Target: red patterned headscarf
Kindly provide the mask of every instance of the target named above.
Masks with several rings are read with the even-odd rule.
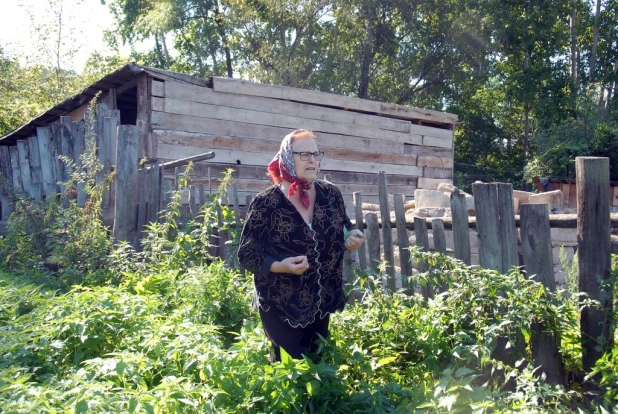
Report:
[[[299,135],[307,134],[313,137],[313,133],[309,130],[299,129],[285,136],[281,143],[280,149],[268,166],[267,173],[277,184],[283,180],[290,182],[291,184],[288,191],[288,195],[293,196],[300,189],[300,199],[301,203],[305,208],[309,208],[309,191],[311,188],[311,183],[299,178],[296,173],[292,147],[293,138]],[[319,174],[319,166],[317,171]]]

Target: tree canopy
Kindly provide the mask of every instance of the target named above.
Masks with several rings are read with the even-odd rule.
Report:
[[[116,29],[108,35],[111,46],[148,40],[153,46],[149,51],[132,54],[131,59],[144,64],[203,77],[215,75],[241,77],[265,83],[285,85],[457,113],[460,121],[455,131],[455,168],[457,184],[464,185],[477,179],[508,181],[521,186],[534,175],[574,177],[574,156],[599,155],[614,157],[618,143],[616,100],[616,80],[618,69],[618,0],[541,0],[537,1],[495,0],[446,0],[441,2],[414,0],[103,0],[114,14]],[[17,85],[31,72],[62,69],[36,66],[20,67],[13,58],[0,54],[1,64],[7,74],[0,85],[0,126],[5,131],[26,116],[27,107],[46,107],[56,96],[38,97],[23,106],[10,97],[11,90],[30,89],[36,82]],[[97,55],[91,61],[90,72],[101,74],[124,61],[112,58],[105,62]],[[611,177],[618,180],[618,168],[612,168]],[[21,112],[7,109],[11,105],[19,105]],[[10,74],[23,72],[26,76],[14,78]],[[32,77],[46,79],[44,75],[32,73]]]

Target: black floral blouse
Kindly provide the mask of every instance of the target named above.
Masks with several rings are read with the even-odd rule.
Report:
[[[273,311],[293,327],[304,327],[313,322],[317,316],[323,318],[329,313],[343,309],[346,301],[343,290],[342,273],[342,262],[345,249],[344,244],[343,226],[351,230],[351,223],[346,213],[342,195],[337,187],[324,181],[315,180],[316,197],[311,228],[304,220],[294,205],[288,200],[279,187],[273,186],[258,195],[250,205],[242,233],[238,254],[240,263],[254,274],[255,292],[258,306],[264,311]],[[269,272],[272,262],[299,255],[307,255],[310,268],[301,275]]]

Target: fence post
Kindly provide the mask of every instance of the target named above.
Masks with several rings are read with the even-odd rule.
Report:
[[[556,288],[552,257],[551,234],[547,204],[521,204],[520,209],[521,222],[520,229],[520,234],[523,257],[526,272],[529,277],[535,275],[535,279],[544,285],[548,290],[553,292]],[[533,332],[532,341],[532,351],[535,367],[540,366],[540,370],[546,374],[546,381],[555,384],[564,384],[564,368],[558,346],[559,339],[547,332],[542,324],[533,323],[531,327]]]
[[[513,267],[518,265],[516,229],[515,225],[512,186],[511,184],[497,183],[492,184],[479,183],[473,184],[473,188],[476,216],[476,222],[479,239],[479,258],[481,267],[497,271],[502,274],[508,273]],[[518,332],[511,348],[507,349],[509,339],[505,337],[498,338],[494,354],[497,359],[512,365],[525,354],[525,345],[523,335]],[[509,380],[509,386],[514,386],[513,382]]]
[[[150,178],[151,182],[150,187],[150,194],[148,204],[148,222],[157,222],[160,209],[159,207],[160,203],[160,190],[161,192],[160,183],[160,165],[156,161],[150,170],[151,175]]]
[[[466,196],[459,190],[451,193],[450,197],[453,226],[454,246],[454,252],[455,258],[461,260],[467,265],[471,265],[471,256],[468,214],[466,204]]]
[[[365,231],[364,220],[362,212],[362,196],[360,192],[353,192],[353,200],[355,207],[355,214],[356,228],[364,232]],[[359,250],[358,248],[359,263],[359,267],[363,271],[367,269],[367,264],[366,247],[364,243]]]
[[[109,116],[109,110],[107,104],[103,103],[97,103],[95,109],[95,124],[94,128],[96,152],[98,161],[103,168],[97,172],[96,179],[96,185],[100,184],[109,170],[105,168],[106,164],[105,162],[108,157],[107,151],[108,151],[104,137],[105,133],[105,118]],[[109,199],[105,192],[102,196],[102,208],[108,207]]]
[[[190,217],[194,218],[197,216],[199,205],[198,194],[198,189],[196,185],[190,185],[189,188],[189,203],[188,201],[189,213]]]
[[[446,238],[444,228],[444,223],[442,219],[437,218],[432,220],[432,231],[434,243],[434,251],[446,255],[447,253]],[[441,280],[435,285],[440,293],[444,292],[447,288],[446,281]],[[432,276],[432,280],[435,279],[436,272],[433,272]]]
[[[155,200],[157,204],[157,221],[161,223],[161,213],[165,208],[165,190],[164,186],[165,174],[165,168],[163,163],[161,163],[158,173],[158,185],[159,191],[157,200]]]
[[[71,118],[67,116],[60,117],[61,125],[60,148],[59,154],[68,158],[71,159],[73,158],[73,140],[71,123]],[[67,181],[70,177],[72,171],[69,165],[63,161],[60,161],[62,165],[62,181]]]
[[[217,214],[217,226],[218,248],[218,255],[227,265],[228,253],[228,247],[226,243],[228,239],[228,235],[227,230],[223,230],[223,220],[222,207],[223,199],[218,199],[216,210]]]
[[[198,187],[198,191],[200,208],[206,203],[205,194],[205,187],[203,183],[200,183]],[[239,220],[239,216],[235,219],[238,221]]]
[[[38,142],[38,137],[35,135],[28,138],[28,146],[29,156],[31,171],[31,194],[36,201],[42,201],[43,197],[43,188],[41,168],[39,149]]]
[[[441,253],[446,255],[447,251],[445,234],[444,227],[444,223],[442,219],[438,218],[434,218],[432,221],[432,231],[434,242],[434,251]]]
[[[613,348],[613,334],[609,317],[612,311],[612,287],[610,283],[611,258],[609,200],[609,159],[597,157],[576,157],[577,207],[579,281],[579,290],[587,295],[590,299],[599,301],[602,309],[586,306],[581,308],[581,326],[583,369],[588,374],[603,353]]]
[[[179,191],[179,181],[181,172],[180,171],[180,167],[175,167],[174,169],[175,181],[175,185],[174,189],[175,191]]]
[[[22,185],[23,190],[26,195],[32,196],[31,177],[31,167],[29,157],[30,159],[27,142],[26,140],[18,140],[17,143],[18,165],[19,167]]]
[[[406,225],[406,220],[404,206],[404,198],[402,194],[394,194],[394,205],[398,244],[400,257],[400,269],[402,284],[402,286],[409,286],[409,278],[412,274],[412,268],[411,257],[409,247],[410,246],[408,236]]]
[[[137,246],[141,249],[141,242],[146,236],[146,231],[145,226],[148,221],[148,186],[149,182],[148,177],[150,170],[145,168],[140,168],[138,175],[138,191],[139,195],[138,202],[137,230],[138,238]]]
[[[190,186],[190,207],[192,211],[192,217],[195,219],[198,215],[201,205],[200,206],[199,195],[199,189],[197,185],[194,184]]]
[[[82,155],[84,154],[86,146],[85,138],[85,125],[84,121],[71,123],[71,126],[73,138],[73,157],[77,169],[81,171],[82,167]],[[77,204],[84,207],[86,200],[85,187],[85,183],[77,183]]]
[[[416,238],[416,244],[419,248],[420,252],[429,252],[428,232],[426,219],[418,217],[414,217],[414,226]],[[420,286],[422,294],[425,299],[433,298],[433,286],[431,278],[428,277],[425,284]],[[426,260],[422,259],[418,263],[418,267],[419,273],[424,273],[428,271],[428,264]]]
[[[39,148],[39,152],[41,163],[41,167],[45,196],[47,200],[51,200],[51,197],[57,193],[56,177],[54,171],[54,164],[52,146],[53,148],[51,137],[51,131],[49,127],[38,127],[37,132]]]
[[[12,173],[9,150],[7,146],[0,146],[0,203],[1,205],[0,218],[4,220],[8,219],[12,211],[11,198],[12,200],[12,191],[11,191],[13,179],[12,178]]]
[[[57,184],[64,181],[64,163],[58,158],[61,153],[62,125],[58,123],[53,123],[49,125],[50,137],[50,145],[49,149],[51,153],[52,161],[52,167],[54,174],[56,189],[61,195],[64,191],[64,186]]]
[[[138,193],[137,189],[138,169],[138,146],[139,130],[137,126],[131,125],[123,125],[118,128],[117,164],[116,187],[116,195],[114,216],[113,237],[115,242],[122,240],[128,241],[136,248]]]
[[[346,284],[353,285],[354,281],[354,271],[352,265],[352,256],[349,250],[345,249],[342,262],[343,269],[342,270],[342,275],[343,283]],[[353,292],[351,292],[348,298],[349,303],[353,303]]]
[[[512,189],[512,184],[498,183],[494,184],[476,183],[473,188],[475,203],[477,228],[479,239],[479,258],[481,267],[496,270],[503,274],[508,273],[513,267],[518,265],[516,229],[515,225]]]
[[[209,198],[212,194],[212,188],[211,171],[211,167],[207,167],[208,184],[209,192]]]
[[[174,196],[174,192],[172,183],[171,179],[164,179],[163,182],[163,197],[162,204],[163,202],[162,210],[163,210],[167,209],[172,200]]]
[[[387,287],[393,291],[396,291],[396,283],[394,271],[394,253],[392,240],[391,225],[386,178],[386,174],[382,171],[378,173],[378,184],[379,200],[382,225],[382,237],[384,256],[386,263]]]
[[[378,221],[377,214],[373,213],[369,213],[365,215],[365,221],[367,225],[366,240],[368,247],[369,260],[368,267],[375,272],[379,272],[380,258],[380,232]]]
[[[240,222],[240,213],[239,202],[238,187],[236,182],[232,182],[232,194],[234,214],[234,223],[237,236],[238,234],[237,240],[239,240],[239,236],[242,229]],[[233,252],[230,257],[235,259],[237,257],[238,247],[239,249],[238,243],[235,242]],[[200,192],[200,202],[203,204],[204,187],[201,183],[199,188]],[[239,272],[244,279],[245,275],[245,269],[239,262]]]
[[[9,147],[10,161],[12,172],[13,181],[12,184],[15,192],[23,192],[23,183],[21,175],[21,172],[19,164],[19,157],[18,150],[16,146]]]

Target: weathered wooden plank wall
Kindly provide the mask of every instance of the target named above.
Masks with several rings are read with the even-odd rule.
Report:
[[[278,150],[281,139],[292,130],[300,127],[313,130],[326,154],[321,167],[350,199],[354,192],[361,192],[368,202],[377,202],[376,173],[382,171],[389,175],[389,194],[400,193],[406,197],[412,197],[415,188],[436,188],[440,182],[452,182],[453,156],[453,126],[457,118],[453,115],[310,91],[220,78],[213,78],[213,88],[169,80],[164,82],[153,80],[151,109],[152,135],[157,151],[157,158],[164,160],[187,157],[209,150],[217,151],[217,159],[210,165],[214,170],[230,167],[237,169],[238,190],[241,196],[270,186],[265,174],[265,167]],[[194,175],[205,180],[205,174],[196,169]],[[419,121],[428,123],[420,126]]]
[[[70,165],[61,160],[60,155],[73,160],[76,166],[81,166],[81,155],[85,146],[84,121],[73,122],[67,117],[60,117],[59,121],[44,127],[38,127],[35,135],[21,140],[17,140],[14,146],[0,146],[0,172],[2,176],[0,180],[0,220],[6,220],[12,211],[11,200],[18,194],[40,201],[53,198],[65,190],[60,184],[69,180],[72,172]],[[76,196],[81,206],[85,204],[84,184],[78,184]]]
[[[12,190],[13,182],[9,148],[8,146],[0,146],[0,213],[0,219],[6,220],[12,212]]]

